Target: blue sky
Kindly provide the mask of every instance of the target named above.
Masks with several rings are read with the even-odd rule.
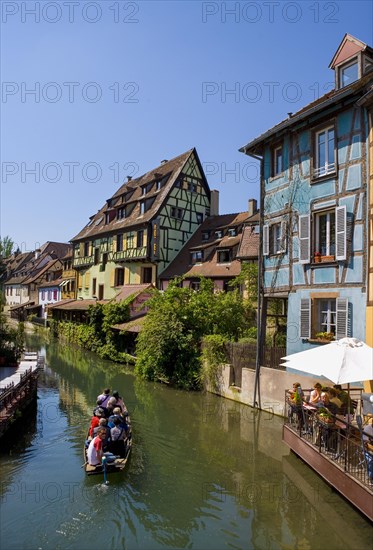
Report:
[[[346,32],[373,46],[372,2],[286,2],[119,1],[83,2],[64,0],[47,2],[2,1],[1,56],[2,95],[1,102],[1,236],[10,235],[22,250],[30,250],[48,240],[66,242],[75,235],[129,175],[138,176],[158,165],[162,159],[169,159],[196,146],[211,188],[220,190],[220,213],[245,211],[249,197],[259,198],[259,174],[255,162],[238,151],[239,147],[330,89],[335,74],[327,67]]]

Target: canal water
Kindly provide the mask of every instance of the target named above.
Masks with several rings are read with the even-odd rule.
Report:
[[[1,441],[0,465],[1,471],[1,506],[0,545],[8,549],[155,549],[159,548],[228,549],[368,549],[372,543],[372,528],[366,520],[293,454],[281,441],[282,423],[280,418],[209,394],[189,393],[142,381],[120,367],[79,349],[64,346],[56,342],[44,343],[37,336],[29,336],[28,347],[46,354],[46,366],[39,383],[37,404],[22,422],[18,437]],[[96,397],[105,386],[122,393],[131,414],[134,438],[133,452],[126,471],[109,476],[109,485],[105,486],[100,476],[86,477],[83,468],[83,443]]]

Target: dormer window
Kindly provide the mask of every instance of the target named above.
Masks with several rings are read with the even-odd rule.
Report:
[[[343,65],[338,68],[339,74],[339,88],[343,88],[356,81],[359,77],[359,67],[357,57],[354,60],[347,64]]]
[[[162,188],[162,184],[161,180],[157,180],[159,181],[156,181],[156,191],[158,191]]]
[[[202,240],[205,241],[209,240],[210,236],[210,232],[208,231],[203,231],[202,234]]]
[[[219,239],[223,237],[223,231],[221,230],[216,230],[215,233],[215,238]]]
[[[117,214],[117,218],[118,220],[123,219],[126,217],[126,212],[125,207],[122,207],[118,209]]]
[[[237,234],[237,228],[230,228],[229,227],[228,232],[229,237],[235,237]]]

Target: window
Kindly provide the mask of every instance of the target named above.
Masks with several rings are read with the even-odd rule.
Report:
[[[123,234],[118,234],[116,240],[116,250],[118,251],[122,251],[123,249]]]
[[[141,189],[142,189],[142,195],[146,195],[147,193],[147,185],[143,185]]]
[[[231,261],[231,251],[228,249],[224,250],[219,250],[217,253],[217,263],[230,263]]]
[[[47,298],[49,302],[51,300],[52,296],[52,291],[49,290],[48,293],[48,298]]]
[[[338,72],[339,70],[339,88],[342,88],[356,81],[359,77],[358,64],[357,59],[343,66],[339,67]]]
[[[328,332],[333,334],[336,339],[344,338],[349,335],[349,315],[348,300],[345,298],[326,296],[322,298],[305,298],[300,300],[300,338],[308,339],[312,337],[315,338],[316,334],[320,332]]]
[[[219,239],[223,237],[223,231],[221,230],[216,230],[215,233],[215,238]]]
[[[145,206],[145,201],[141,201],[140,204],[140,215],[143,215],[145,212],[146,211]]]
[[[53,300],[56,301],[57,301],[57,295],[58,291],[56,290],[54,290],[53,293]]]
[[[105,271],[107,262],[108,260],[108,253],[103,253],[102,258],[102,271]]]
[[[124,284],[124,268],[119,268],[115,269],[115,286],[123,286]]]
[[[313,241],[311,238],[311,215],[309,214],[299,216],[299,262],[304,264],[309,263],[313,257],[314,262],[320,261],[315,257],[321,257],[321,262],[330,261],[339,261],[346,260],[347,256],[347,210],[345,205],[341,205],[332,210],[313,213],[314,230]],[[311,243],[313,252],[311,257]],[[352,218],[350,221],[352,226]]]
[[[96,296],[97,284],[97,280],[98,279],[94,278],[92,280],[92,296],[94,297]]]
[[[125,207],[122,207],[118,209],[117,214],[117,219],[124,219],[126,216],[126,211]]]
[[[210,236],[210,231],[203,231],[202,234],[202,240],[205,241],[209,240]]]
[[[102,284],[100,284],[98,288],[98,300],[103,300],[104,296],[104,285]]]
[[[190,289],[197,291],[200,289],[200,281],[191,281],[190,284]]]
[[[45,293],[44,289],[41,293],[41,298],[44,302],[45,297]]]
[[[183,209],[175,207],[172,207],[171,210],[171,217],[178,219],[182,219],[183,215]]]
[[[139,230],[138,232],[137,230],[137,248],[139,248],[143,247],[144,239],[144,232],[143,230]]]
[[[275,177],[279,175],[283,172],[283,147],[284,146],[280,145],[275,147],[272,150],[272,177]]]
[[[202,224],[203,220],[203,214],[198,212],[197,212],[196,216],[198,225],[199,224]]]
[[[321,256],[333,256],[334,260],[336,243],[336,235],[335,212],[333,209],[332,211],[320,213],[315,215],[315,252],[321,253]]]
[[[85,242],[84,245],[84,256],[89,256],[89,248],[90,250],[89,242]]]
[[[100,251],[98,247],[96,249],[95,247],[94,254],[94,263],[96,266],[99,262],[100,255]]]
[[[274,255],[286,252],[286,231],[287,225],[285,220],[281,222],[263,226],[263,255],[266,256],[270,255]]]
[[[229,237],[233,237],[237,236],[237,228],[230,228],[229,227],[228,232]]]
[[[156,191],[158,191],[162,188],[162,184],[161,180],[157,180],[159,181],[156,181]]]
[[[142,284],[145,284],[152,283],[152,268],[150,267],[145,267],[143,268],[142,269]]]
[[[132,234],[128,234],[126,240],[126,247],[127,249],[131,249],[134,248],[134,235]]]
[[[336,167],[335,158],[335,134],[334,127],[330,127],[328,128],[316,133],[315,138],[315,156],[314,177],[321,177],[329,174],[335,172]]]
[[[188,191],[195,193],[197,193],[197,183],[192,181],[188,181]]]
[[[330,300],[317,300],[318,312],[318,322],[316,328],[316,332],[327,332],[331,333],[336,334],[336,302],[335,298]]]
[[[194,251],[190,252],[190,262],[191,264],[200,263],[203,261],[203,251],[201,250],[197,250],[199,251]]]

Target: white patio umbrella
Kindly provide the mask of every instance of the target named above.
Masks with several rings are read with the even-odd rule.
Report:
[[[306,373],[318,376],[324,376],[336,384],[348,384],[352,382],[362,382],[368,380],[373,380],[373,349],[362,341],[354,338],[345,338],[311,349],[284,357],[282,360],[286,361],[285,366]]]

